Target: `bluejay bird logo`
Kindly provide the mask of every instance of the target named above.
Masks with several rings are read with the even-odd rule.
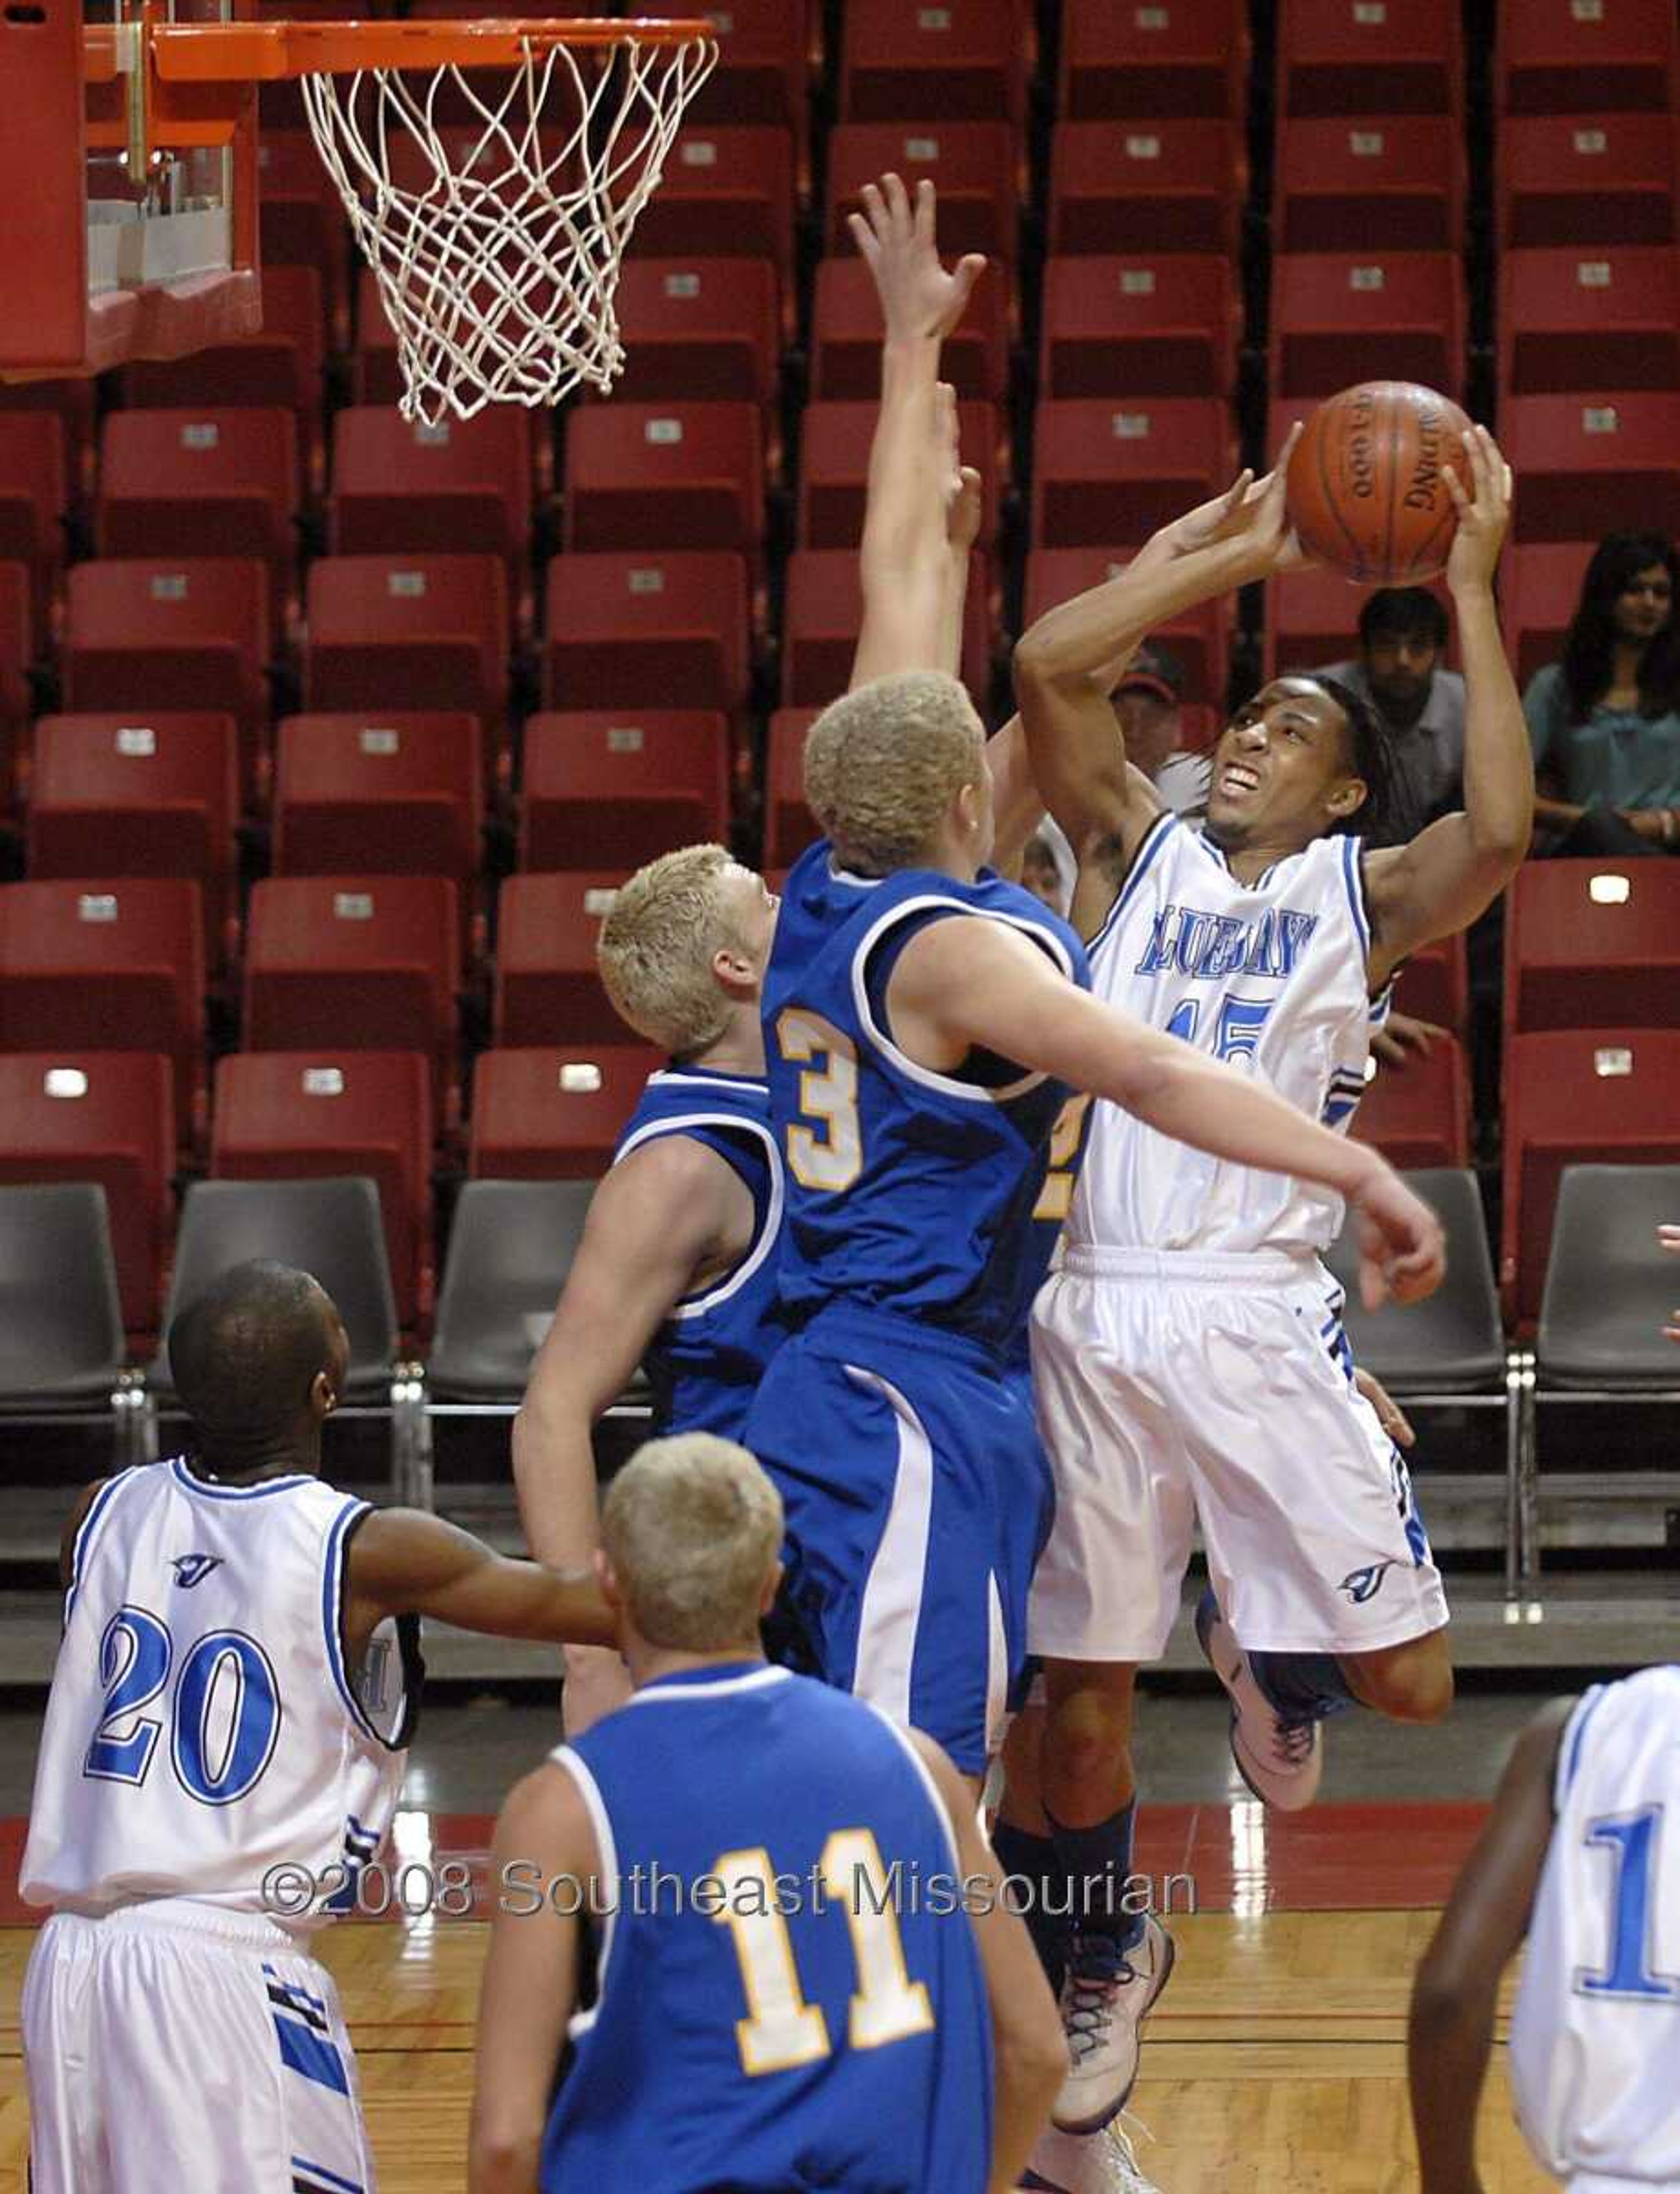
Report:
[[[1352,1571],[1341,1581],[1338,1588],[1355,1605],[1362,1605],[1374,1598],[1380,1588],[1387,1571],[1395,1565],[1394,1559],[1390,1558]]]
[[[221,1564],[223,1558],[201,1553],[193,1553],[171,1559],[176,1582],[182,1589],[192,1589]]]

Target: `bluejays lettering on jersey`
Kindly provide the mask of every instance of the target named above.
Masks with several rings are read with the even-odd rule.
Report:
[[[1170,903],[1155,914],[1150,941],[1135,969],[1138,975],[1156,975],[1173,970],[1199,979],[1221,979],[1241,974],[1282,980],[1289,978],[1318,926],[1319,916],[1289,908],[1270,909],[1256,922]]]
[[[768,1087],[761,1078],[683,1065],[654,1072],[621,1136],[614,1163],[651,1140],[674,1134],[690,1135],[725,1158],[754,1198],[753,1238],[735,1266],[678,1303],[656,1337],[644,1366],[653,1390],[655,1433],[701,1430],[739,1440],[754,1394],[784,1332],[777,1301],[778,1249],[785,1200],[783,1163],[771,1122]]]

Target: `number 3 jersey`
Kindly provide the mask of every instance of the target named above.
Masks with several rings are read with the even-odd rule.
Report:
[[[1244,885],[1212,840],[1164,814],[1144,837],[1115,905],[1088,949],[1096,994],[1145,1022],[1249,1071],[1315,1120],[1345,1130],[1363,1092],[1372,1008],[1368,995],[1369,926],[1364,904],[1357,838],[1322,837]],[[1287,1177],[1224,1162],[1170,1139],[1108,1104],[1097,1105],[1068,1224],[1069,1245],[1227,1254],[1319,1253],[1334,1239],[1343,1220],[1340,1198]]]
[[[990,2158],[991,2037],[985,1988],[949,1817],[911,1742],[874,1708],[783,1670],[750,1663],[681,1671],[651,1683],[553,1759],[580,1788],[594,1828],[604,1922],[598,2004],[571,2022],[578,2059],[560,2088],[545,2139],[540,2178],[544,2194],[596,2194],[604,2187],[658,2194],[783,2194],[797,2188],[846,2190],[846,2194],[984,2194]]]
[[[1542,2165],[1580,2194],[1680,2187],[1680,1668],[1668,1664],[1589,1690],[1578,1703],[1559,1740],[1553,1788],[1555,1822],[1534,1908],[1510,2038],[1510,2079],[1522,2128]]]
[[[76,1538],[63,1635],[49,1700],[20,1887],[26,1901],[95,1914],[141,1899],[177,1898],[261,1912],[264,1875],[283,1864],[327,1880],[323,1893],[376,1855],[399,1794],[418,1663],[396,1625],[381,1626],[354,1685],[341,1644],[341,1612],[347,1546],[369,1506],[304,1474],[234,1487],[201,1480],[180,1459],[131,1468],[109,1481],[95,1499]]]
[[[1089,972],[1074,931],[1029,893],[987,873],[971,884],[934,871],[903,871],[874,881],[834,869],[826,841],[803,853],[784,890],[763,1000],[771,1111],[788,1172],[780,1281],[783,1307],[796,1326],[832,1302],[890,1310],[1002,1350],[1016,1341],[1053,1243],[1053,1230],[1035,1225],[1051,1163],[1077,1163],[1077,1134],[1066,1152],[1050,1146],[1070,1094],[1066,1085],[986,1053],[973,1053],[956,1073],[935,1072],[909,1057],[894,1041],[886,1001],[892,969],[909,939],[932,922],[960,916],[997,921],[1032,940],[1057,973],[1084,986]]]

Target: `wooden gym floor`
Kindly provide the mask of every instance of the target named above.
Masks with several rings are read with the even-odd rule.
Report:
[[[1170,1917],[1179,1954],[1173,1979],[1150,2024],[1132,2112],[1154,2139],[1135,2134],[1141,2162],[1167,2194],[1402,2194],[1416,2185],[1404,2084],[1404,2029],[1410,1974],[1484,1809],[1473,1804],[1326,1805],[1291,1821],[1247,1805],[1158,1807],[1144,1816],[1138,1864],[1156,1879],[1183,1871],[1195,1880],[1197,1912]],[[488,1931],[484,1923],[439,1918],[412,1924],[350,1923],[329,1931],[320,1950],[339,1981],[358,2059],[383,2194],[451,2194],[462,2186],[478,1980]],[[20,1985],[33,1933],[13,1894],[22,1824],[0,1824],[0,2191],[22,2186],[28,2137],[18,2025]],[[1500,2047],[1483,2111],[1481,2151],[1485,2194],[1538,2194],[1552,2183],[1530,2162],[1511,2120]],[[491,1824],[485,1817],[403,1815],[404,1856],[484,1859]]]

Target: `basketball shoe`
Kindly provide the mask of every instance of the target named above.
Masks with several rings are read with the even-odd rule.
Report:
[[[1116,2122],[1094,2134],[1079,2136],[1046,2128],[1035,2146],[1021,2185],[1041,2194],[1161,2194],[1138,2163],[1127,2135]]]
[[[1231,1700],[1230,1745],[1239,1774],[1257,1799],[1281,1811],[1292,1812],[1310,1806],[1318,1791],[1322,1769],[1322,1732],[1320,1720],[1286,1719],[1268,1700],[1253,1678],[1247,1659],[1210,1588],[1202,1594],[1195,1616],[1196,1635],[1204,1655]]]
[[[1171,1936],[1152,1915],[1146,1915],[1138,1942],[1124,1952],[1109,1936],[1087,1935],[1073,1938],[1059,2007],[1070,2053],[1070,2068],[1052,2109],[1052,2123],[1058,2131],[1088,2134],[1107,2125],[1123,2108],[1137,2077],[1140,2025],[1169,1979],[1175,1955]]]

